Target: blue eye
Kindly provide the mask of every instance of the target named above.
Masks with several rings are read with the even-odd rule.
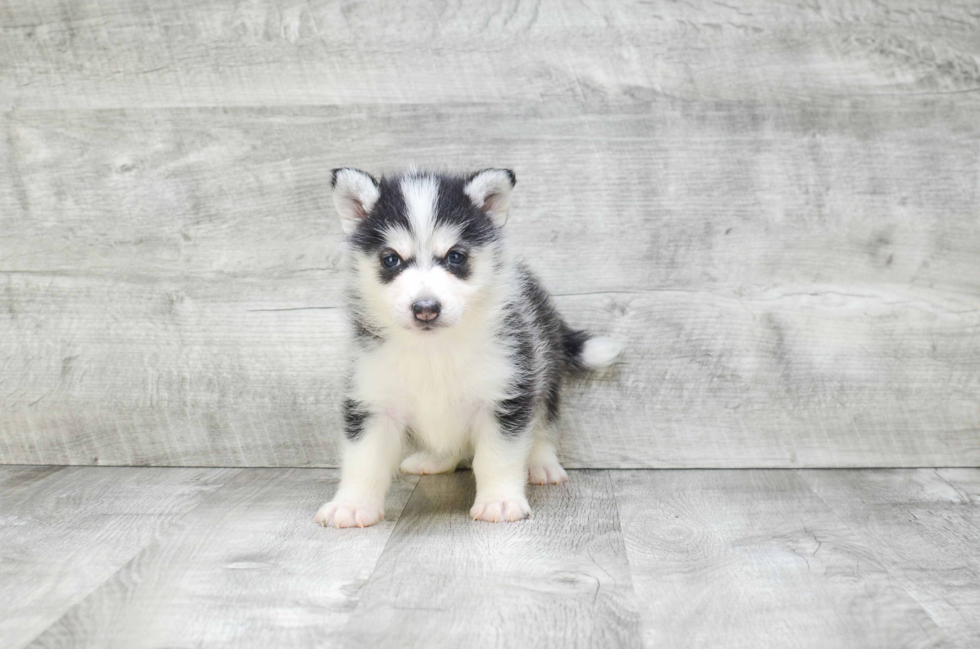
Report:
[[[394,268],[398,266],[402,261],[398,255],[393,253],[390,253],[383,257],[382,260],[383,265],[387,268]]]
[[[447,256],[447,260],[450,264],[455,265],[460,265],[466,261],[466,255],[463,253],[455,250],[450,252]]]

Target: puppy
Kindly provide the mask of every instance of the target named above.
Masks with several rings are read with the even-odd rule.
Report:
[[[331,183],[346,242],[349,267],[345,303],[352,326],[352,362],[342,407],[345,430],[340,487],[333,499],[318,510],[315,522],[340,528],[370,526],[382,519],[384,502],[395,467],[413,475],[452,472],[460,462],[471,458],[478,491],[470,513],[473,519],[492,522],[517,521],[530,514],[524,483],[557,484],[569,479],[557,458],[554,442],[563,378],[570,372],[611,365],[621,350],[619,342],[570,328],[555,309],[545,290],[526,267],[513,259],[502,235],[516,176],[508,169],[487,169],[463,177],[414,170],[379,180],[358,169],[334,169]],[[422,449],[402,461],[402,452],[409,438]]]

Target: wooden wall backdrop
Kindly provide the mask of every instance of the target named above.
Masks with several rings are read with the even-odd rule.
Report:
[[[339,378],[344,364],[339,299],[339,228],[329,194],[328,169],[343,164],[379,171],[416,163],[452,168],[511,166],[519,179],[509,230],[515,244],[539,272],[571,322],[627,340],[625,360],[614,371],[575,383],[568,393],[563,456],[574,467],[980,466],[980,9],[974,0],[822,0],[443,2],[1,0],[0,22],[0,463],[333,466],[337,460]]]

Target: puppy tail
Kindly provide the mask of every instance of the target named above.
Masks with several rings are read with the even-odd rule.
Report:
[[[564,335],[564,346],[567,360],[572,369],[581,370],[594,370],[608,367],[614,363],[624,348],[623,343],[610,337],[592,337],[588,332],[580,330],[567,330]]]

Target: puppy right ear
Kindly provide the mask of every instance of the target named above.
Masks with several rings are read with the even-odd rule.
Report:
[[[464,190],[475,206],[485,212],[498,227],[503,227],[506,221],[509,208],[511,191],[516,183],[516,177],[513,171],[509,169],[490,168],[479,171],[470,176]]]
[[[354,232],[361,220],[369,214],[379,197],[380,193],[378,183],[370,174],[354,168],[337,168],[332,171],[332,178],[331,185],[333,189],[334,202],[341,221],[342,228],[345,234],[349,235]]]

